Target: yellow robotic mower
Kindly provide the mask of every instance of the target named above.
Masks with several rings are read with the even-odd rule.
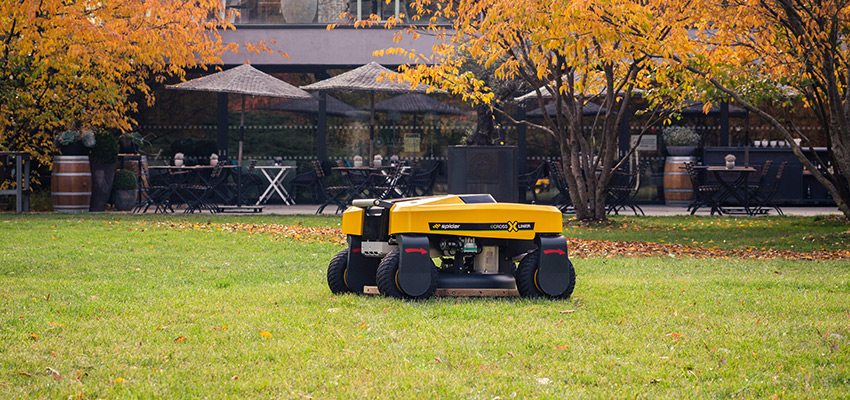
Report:
[[[327,274],[328,284],[333,293],[362,293],[375,289],[385,296],[407,299],[426,299],[436,294],[456,294],[503,295],[513,293],[528,297],[569,298],[575,286],[575,271],[568,257],[566,240],[562,235],[562,214],[555,207],[509,203],[498,203],[488,194],[453,195],[387,200],[358,199],[343,213],[342,230],[347,236],[348,247],[337,253],[330,262]]]

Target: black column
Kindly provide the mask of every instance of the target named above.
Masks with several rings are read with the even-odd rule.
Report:
[[[724,101],[720,103],[720,143],[720,147],[725,147],[729,146],[729,105],[728,101]]]
[[[631,145],[630,122],[629,116],[629,112],[627,111],[623,118],[619,127],[618,142],[619,156],[618,158],[625,156],[629,150]]]
[[[228,154],[227,150],[228,144],[228,93],[217,93],[217,143],[219,160],[223,162],[228,160]]]
[[[527,125],[523,124],[519,124],[517,127],[517,138],[519,175],[527,172]],[[521,104],[518,108],[518,111],[516,116],[516,120],[523,121],[526,119],[526,112],[525,105]]]
[[[327,100],[327,96],[325,91],[318,91],[318,118],[317,127],[316,150],[317,159],[322,162],[327,161],[327,114],[326,110]]]

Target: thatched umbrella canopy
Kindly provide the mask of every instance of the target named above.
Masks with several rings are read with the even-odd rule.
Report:
[[[428,93],[436,90],[427,85],[412,86],[408,83],[393,82],[389,78],[397,73],[373,61],[365,65],[341,74],[315,83],[300,87],[306,90],[313,90],[328,91],[332,90],[355,91],[365,91],[370,93],[370,160],[373,156],[374,152],[375,107],[374,92],[401,93],[413,92]]]

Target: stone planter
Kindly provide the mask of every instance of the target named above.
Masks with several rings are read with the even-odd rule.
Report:
[[[674,156],[689,156],[693,154],[697,147],[695,146],[669,146],[669,144],[666,148],[669,155]]]
[[[91,162],[92,189],[90,206],[89,210],[95,212],[101,212],[105,210],[111,194],[115,170],[115,163],[97,163]]]
[[[491,194],[498,202],[518,202],[518,185],[517,148],[513,146],[450,146],[448,153],[448,193],[455,194]]]
[[[80,142],[76,142],[69,144],[60,146],[60,152],[65,156],[88,156],[90,149],[86,147]]]
[[[135,207],[137,198],[137,189],[131,189],[129,190],[117,190],[113,191],[113,203],[118,211],[130,211]]]

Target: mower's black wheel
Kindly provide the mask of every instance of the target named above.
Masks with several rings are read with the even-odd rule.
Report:
[[[328,266],[327,277],[328,285],[332,293],[336,294],[353,293],[353,292],[348,286],[345,281],[345,277],[348,259],[348,250],[347,248],[340,251],[333,257]]]
[[[436,292],[438,273],[436,266],[432,268],[432,277],[430,285],[426,292],[418,296],[411,296],[403,292],[399,287],[397,283],[397,275],[399,270],[400,260],[400,253],[397,249],[392,251],[383,258],[377,269],[376,277],[377,285],[379,292],[385,296],[403,299],[422,300],[430,298]]]
[[[567,261],[566,269],[568,269],[569,279],[567,286],[563,292],[555,296],[549,295],[541,290],[537,280],[539,253],[536,251],[528,254],[521,260],[515,273],[515,277],[517,288],[521,296],[526,297],[544,297],[558,299],[564,299],[569,298],[573,291],[575,286],[575,271],[571,262]]]

